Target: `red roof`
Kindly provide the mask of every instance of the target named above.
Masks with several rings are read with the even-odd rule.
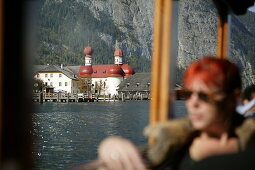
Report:
[[[81,66],[78,73],[78,77],[91,77],[91,75],[93,72],[92,66]]]
[[[89,46],[88,46],[84,48],[84,54],[90,56],[92,55],[93,51],[91,47]]]
[[[86,68],[91,66],[80,66],[80,69],[78,75],[80,77],[85,77],[98,78],[115,77],[124,77],[129,76],[135,73],[133,72],[135,71],[131,72],[130,70],[133,70],[133,68],[127,64],[119,65],[114,64],[111,64],[107,65],[92,65],[92,73],[88,75],[88,68]],[[125,74],[125,70],[123,70],[123,66],[125,68],[129,68],[129,71],[128,71],[126,70],[127,75]]]
[[[133,67],[129,66],[131,65],[125,64],[121,66],[121,67],[125,74],[125,78],[126,77],[133,75],[135,73]]]
[[[115,50],[114,55],[115,56],[123,56],[123,51],[119,48]]]

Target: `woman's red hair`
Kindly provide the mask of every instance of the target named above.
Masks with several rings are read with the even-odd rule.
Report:
[[[223,92],[230,93],[234,91],[234,89],[241,89],[241,80],[239,70],[237,66],[229,61],[225,59],[221,59],[214,57],[207,56],[191,64],[186,70],[184,74],[184,80],[183,78],[184,86],[185,87],[187,87],[193,82],[194,78],[198,78],[203,82],[209,87],[212,87],[217,88],[223,91]]]

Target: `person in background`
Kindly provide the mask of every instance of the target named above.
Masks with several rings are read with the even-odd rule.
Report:
[[[152,124],[145,128],[145,135],[154,139],[154,142],[142,150],[138,149],[134,144],[128,140],[120,137],[109,137],[102,141],[98,150],[99,156],[98,160],[101,166],[97,169],[118,170],[143,170],[147,169],[162,170],[182,170],[190,168],[197,162],[213,156],[226,154],[237,153],[245,149],[255,131],[254,125],[250,121],[246,121],[244,117],[236,112],[236,108],[237,104],[240,99],[241,87],[241,80],[238,67],[227,60],[213,57],[204,57],[190,65],[185,72],[183,82],[185,90],[186,100],[185,101],[188,113],[188,117],[171,120],[164,122]]]
[[[250,85],[245,88],[242,96],[242,102],[241,100],[242,105],[237,106],[237,111],[241,114],[242,114],[246,117],[255,117],[255,85],[253,84],[254,85]]]

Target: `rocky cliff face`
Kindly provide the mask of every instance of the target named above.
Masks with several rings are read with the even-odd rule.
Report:
[[[94,0],[90,1],[84,0],[77,0],[77,1],[88,7],[91,12],[93,13],[94,17],[100,20],[100,12],[112,18],[113,22],[108,24],[113,24],[122,32],[125,37],[118,42],[118,46],[122,47],[126,52],[126,53],[132,55],[130,54],[134,52],[146,57],[150,58],[151,54],[151,40],[153,19],[152,15],[153,7],[153,1],[141,0]],[[100,33],[100,38],[108,44],[115,45],[115,41],[111,35],[103,34],[105,33]]]
[[[55,8],[67,9],[68,14],[58,12],[56,17],[63,22],[71,23],[71,26],[67,29],[71,38],[74,37],[85,46],[92,38],[101,43],[97,46],[104,46],[104,49],[108,47],[114,49],[116,44],[123,49],[125,55],[130,64],[141,62],[141,56],[150,59],[151,57],[153,18],[153,0],[64,0],[46,0],[41,11],[45,12],[46,7],[52,14]],[[180,82],[182,73],[188,64],[204,55],[216,55],[217,12],[211,0],[179,0],[178,36],[178,49],[177,66],[179,71],[177,75],[177,81]],[[229,59],[236,63],[240,66],[245,86],[251,83],[255,83],[254,77],[255,51],[255,28],[254,24],[255,13],[248,12],[246,16],[233,16],[231,27],[232,31],[231,38]],[[72,47],[73,43],[68,45],[67,40],[59,42],[64,44],[65,49],[73,49],[73,53],[78,53],[78,47]],[[41,14],[43,16],[50,16],[49,12]],[[81,31],[86,36],[78,35]],[[131,56],[135,56],[139,59],[134,60]],[[143,71],[148,71],[148,69],[140,69]],[[43,43],[48,43],[44,39]],[[42,17],[44,20],[48,17]],[[145,67],[144,63],[141,67]],[[86,22],[86,19],[91,21]],[[111,30],[106,30],[107,27]],[[94,37],[91,38],[92,33]]]
[[[183,69],[193,61],[199,58],[204,55],[216,55],[216,41],[217,25],[216,10],[214,7],[213,3],[207,0],[206,1],[200,0],[202,1],[192,0],[183,0],[179,2],[179,7],[178,38],[179,41],[178,60],[177,62],[179,67]]]
[[[217,12],[211,0],[181,0],[179,6],[179,24],[178,26],[179,30],[178,34],[179,42],[179,46],[177,64],[180,70],[184,70],[189,63],[205,55],[216,55],[216,51],[217,17]],[[245,86],[252,83],[255,83],[254,75],[255,47],[254,45],[255,41],[255,25],[253,24],[255,20],[255,13],[247,12],[247,14],[243,16],[236,16],[232,15],[230,25],[231,32],[229,48],[229,59],[235,63],[240,67],[243,80]],[[179,77],[176,79],[179,80]]]

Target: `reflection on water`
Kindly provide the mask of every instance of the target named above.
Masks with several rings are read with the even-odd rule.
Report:
[[[33,152],[35,160],[35,169],[45,170],[48,169],[64,169],[72,167],[80,163],[95,159],[97,156],[97,147],[101,140],[110,135],[118,135],[129,139],[137,145],[144,145],[146,141],[142,134],[143,129],[148,123],[149,105],[149,101],[129,101],[127,102],[116,102],[82,103],[52,103],[36,104],[36,111],[33,116],[34,139]],[[180,100],[176,104],[176,116],[185,114],[184,104]]]

